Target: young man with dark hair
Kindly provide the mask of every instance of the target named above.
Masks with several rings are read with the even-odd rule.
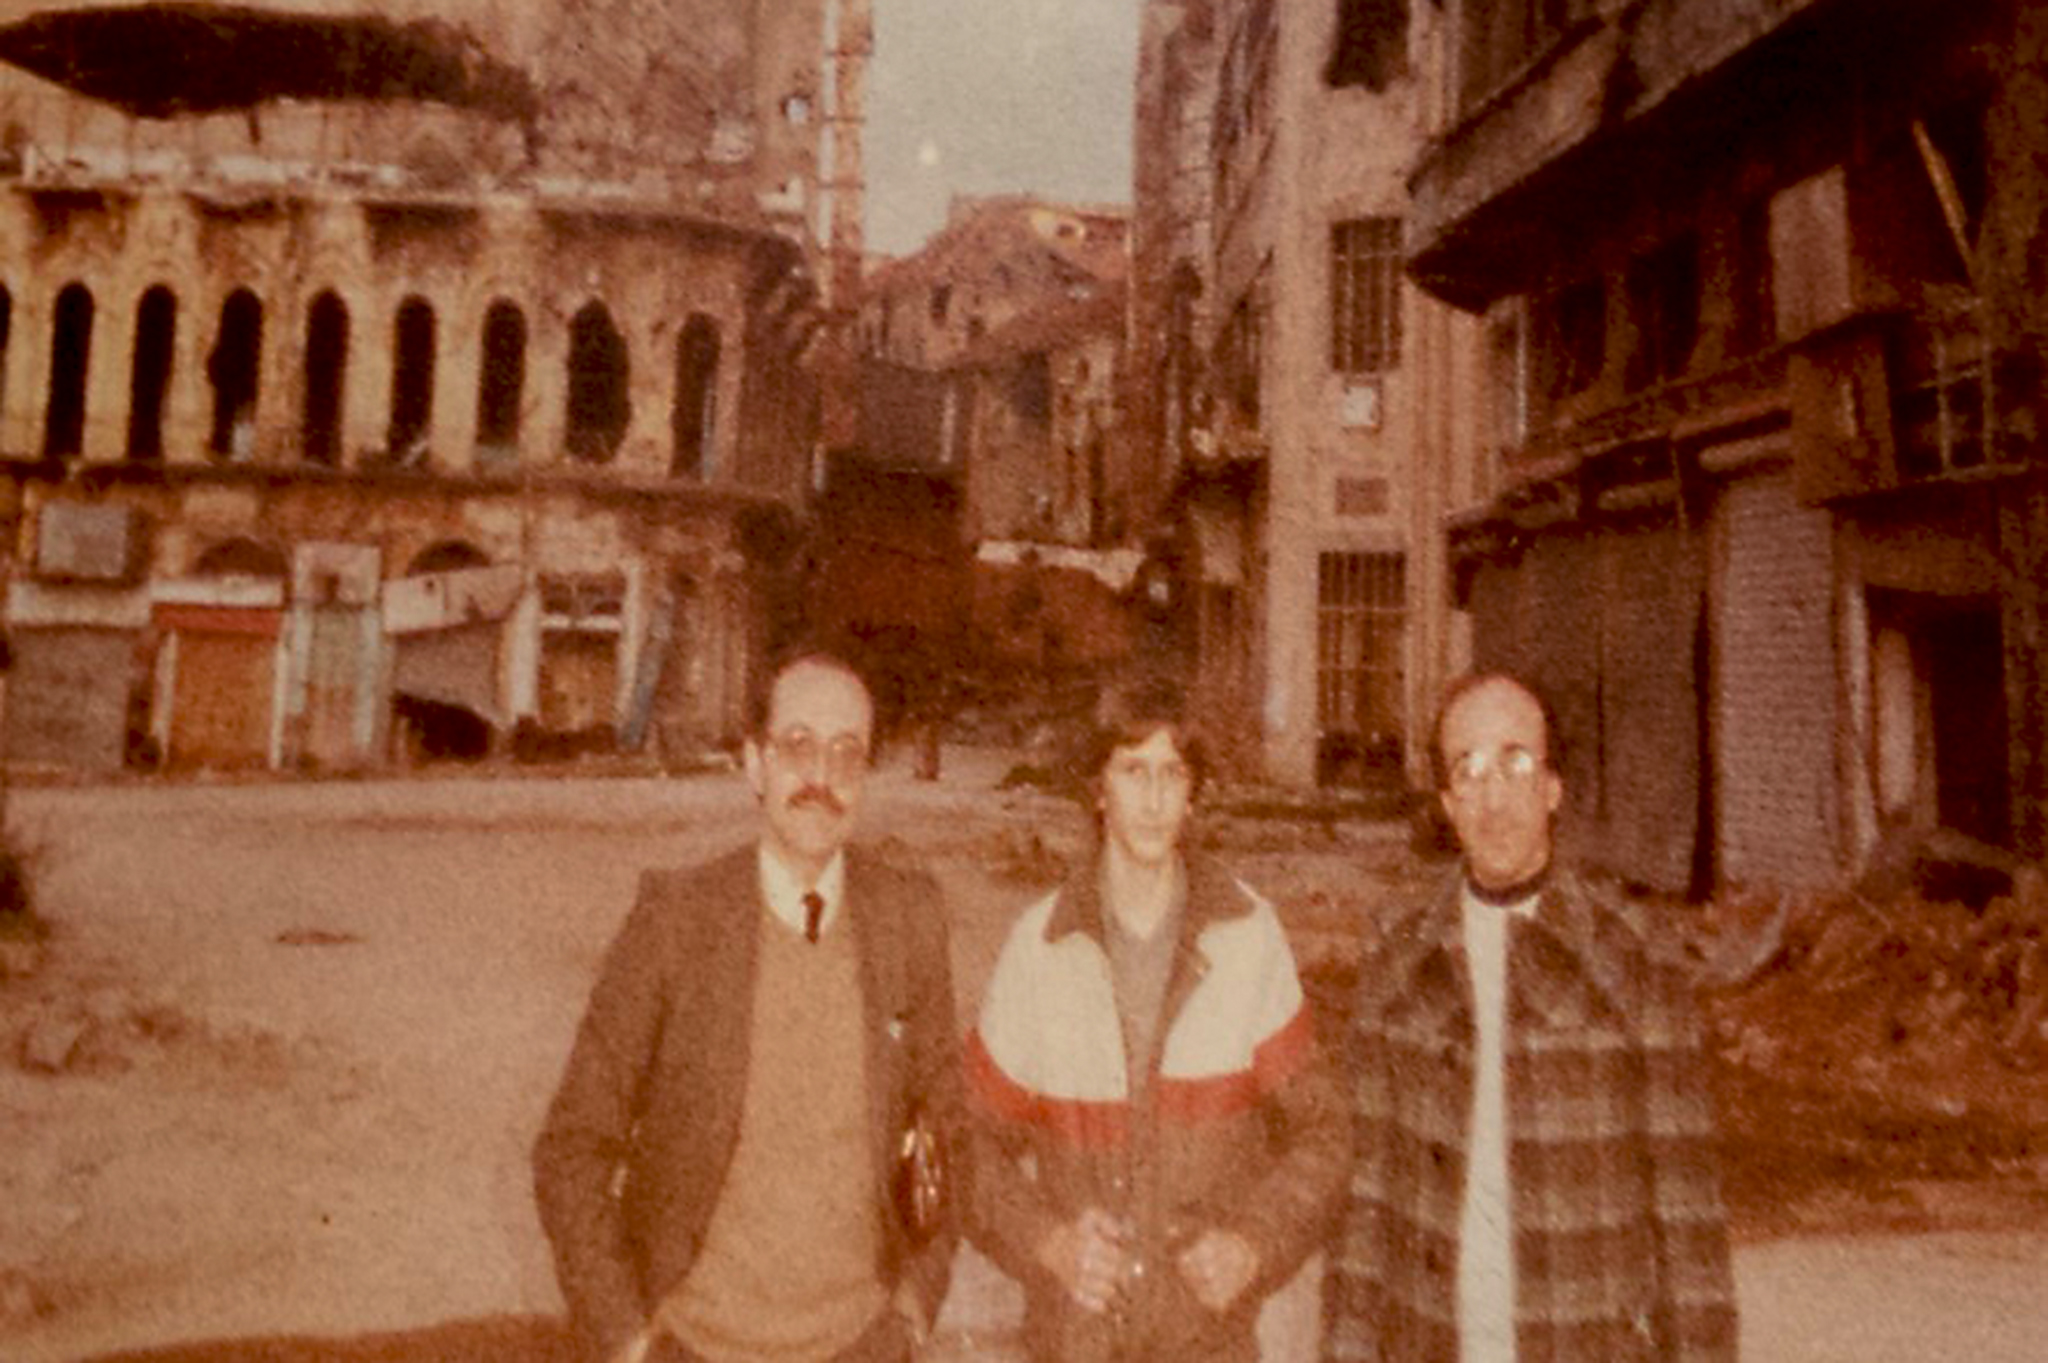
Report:
[[[745,772],[763,810],[759,841],[694,869],[646,872],[636,904],[606,957],[534,1155],[537,1196],[565,1297],[595,1360],[618,1363],[902,1362],[929,1325],[943,1296],[957,1235],[944,1211],[930,1224],[891,1196],[905,1132],[948,1137],[958,1121],[960,1068],[944,906],[928,878],[889,867],[848,845],[865,790],[873,728],[873,702],[861,678],[839,658],[810,652],[775,668],[744,750]]]
[[[1528,685],[1499,673],[1454,682],[1436,725],[1438,796],[1464,851],[1458,875],[1400,921],[1362,968],[1350,1057],[1358,1143],[1341,1234],[1326,1283],[1325,1358],[1335,1363],[1603,1363],[1733,1359],[1737,1341],[1729,1249],[1704,1061],[1687,981],[1638,906],[1595,888],[1555,862],[1553,826],[1564,799],[1548,708]]]
[[[1040,1363],[1106,1363],[1109,1359],[1250,1360],[1258,1357],[1252,1329],[1261,1299],[1289,1279],[1321,1238],[1338,1195],[1349,1135],[1340,1100],[1317,1049],[1289,945],[1272,907],[1214,863],[1185,853],[1184,835],[1204,756],[1174,687],[1153,683],[1111,689],[1101,699],[1086,752],[1084,785],[1098,823],[1097,846],[1065,886],[1024,912],[1003,949],[968,1047],[969,1111],[976,1149],[972,1233],[1026,1289],[1026,1347]]]

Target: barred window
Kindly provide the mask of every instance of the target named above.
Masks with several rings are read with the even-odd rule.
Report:
[[[1395,217],[1371,217],[1334,223],[1331,230],[1331,365],[1337,372],[1355,374],[1378,373],[1398,367],[1401,347],[1401,220]]]
[[[1317,723],[1324,738],[1342,734],[1371,744],[1396,744],[1403,727],[1405,599],[1404,560],[1399,554],[1327,552],[1318,555]]]

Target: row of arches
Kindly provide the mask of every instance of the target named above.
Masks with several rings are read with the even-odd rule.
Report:
[[[288,554],[274,545],[246,535],[233,535],[211,544],[195,558],[191,571],[195,577],[245,577],[284,580],[291,576]],[[406,575],[427,574],[490,566],[491,556],[465,539],[442,539],[431,542],[412,556],[404,570]]]
[[[603,301],[592,300],[569,322],[563,444],[570,458],[592,466],[611,462],[624,441],[632,413],[630,347]],[[265,308],[255,292],[237,288],[223,303],[204,366],[210,401],[204,449],[221,461],[252,458],[264,352]],[[315,296],[306,314],[301,357],[303,380],[297,423],[297,454],[310,465],[341,465],[352,319],[348,306],[334,290]],[[529,330],[524,309],[503,297],[490,303],[483,318],[475,410],[476,449],[481,462],[514,462],[520,448],[527,401]],[[411,294],[399,304],[392,321],[390,403],[383,444],[391,462],[406,464],[422,458],[434,426],[440,341],[438,316],[430,301]],[[166,458],[165,417],[174,375],[180,304],[171,287],[157,283],[138,302],[128,381],[127,460],[149,463]],[[58,293],[54,307],[42,447],[45,458],[68,460],[83,455],[96,301],[89,287],[75,280]],[[708,477],[715,447],[721,336],[715,320],[693,312],[678,333],[674,350],[669,472],[677,477]],[[12,316],[11,294],[0,286],[0,357],[6,353]]]

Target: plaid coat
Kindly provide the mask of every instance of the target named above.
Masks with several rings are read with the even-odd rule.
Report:
[[[1516,1338],[1522,1361],[1732,1359],[1736,1350],[1736,1317],[1710,1103],[1688,986],[1673,962],[1652,951],[1640,911],[1563,873],[1553,875],[1533,918],[1509,927],[1504,1058],[1516,1283]],[[1475,1042],[1471,985],[1463,945],[1459,882],[1456,878],[1399,925],[1363,971],[1348,1066],[1355,1079],[1358,1152],[1326,1295],[1326,1359],[1457,1363],[1455,1295]]]

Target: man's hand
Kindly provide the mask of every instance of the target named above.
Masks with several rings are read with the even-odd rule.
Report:
[[[1074,1221],[1057,1226],[1040,1244],[1037,1254],[1038,1262],[1055,1276],[1082,1309],[1098,1314],[1106,1310],[1131,1267],[1126,1247],[1128,1232],[1123,1223],[1098,1208],[1088,1207]]]
[[[1234,1232],[1213,1228],[1201,1235],[1176,1261],[1179,1272],[1199,1302],[1210,1311],[1220,1314],[1229,1309],[1256,1278],[1259,1266],[1259,1254],[1246,1239]]]

